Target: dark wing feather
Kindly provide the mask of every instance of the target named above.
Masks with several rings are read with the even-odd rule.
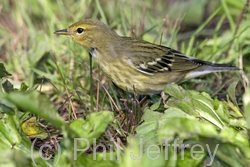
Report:
[[[145,42],[146,41],[134,41],[134,45],[132,45],[133,49],[133,52],[129,58],[138,71],[145,73],[145,74],[154,75],[154,73],[168,72],[175,71],[189,71],[194,69],[200,66],[204,65],[205,62],[198,60],[198,61],[194,58],[185,55],[180,52],[177,51],[170,48]]]

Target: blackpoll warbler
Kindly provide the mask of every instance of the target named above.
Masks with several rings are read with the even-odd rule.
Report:
[[[105,24],[97,20],[88,19],[86,20],[78,21],[70,26],[66,29],[56,31],[55,34],[69,36],[76,42],[87,49],[107,75],[108,75],[117,86],[128,92],[135,92],[139,94],[153,94],[161,92],[164,88],[166,84],[173,82],[177,83],[199,76],[213,72],[229,71],[234,70],[239,70],[238,68],[227,64],[217,64],[201,60],[185,55],[182,53],[171,48],[147,42],[142,40],[129,37],[123,37],[119,36]]]

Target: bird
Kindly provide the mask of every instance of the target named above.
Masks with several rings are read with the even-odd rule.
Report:
[[[68,36],[86,49],[103,70],[111,79],[114,84],[124,90],[131,93],[136,93],[142,95],[151,95],[160,93],[168,83],[180,83],[193,78],[214,72],[233,71],[241,70],[234,66],[227,64],[218,64],[194,58],[169,47],[148,42],[141,39],[134,38],[132,37],[120,36],[108,26],[99,20],[91,19],[87,19],[85,20],[81,20],[69,26],[68,28],[55,31],[54,34]]]

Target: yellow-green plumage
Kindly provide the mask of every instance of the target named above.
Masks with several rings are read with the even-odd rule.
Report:
[[[178,83],[195,77],[213,72],[227,71],[234,70],[240,70],[236,67],[225,64],[216,64],[193,58],[194,57],[187,56],[177,51],[167,47],[150,43],[142,40],[128,37],[122,37],[118,35],[106,25],[101,22],[96,20],[89,19],[74,23],[69,28],[56,31],[55,34],[62,35],[68,35],[76,42],[89,50],[89,51],[103,70],[111,79],[116,85],[124,90],[131,92],[135,91],[139,94],[151,94],[158,93],[163,90],[166,84],[173,82]]]

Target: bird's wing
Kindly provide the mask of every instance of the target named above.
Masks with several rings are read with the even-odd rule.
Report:
[[[185,55],[180,52],[167,47],[147,43],[143,48],[143,44],[140,44],[140,47],[134,47],[139,49],[138,50],[134,49],[133,50],[134,52],[131,57],[128,58],[129,60],[137,70],[143,73],[150,75],[154,75],[155,73],[170,72],[178,72],[185,71],[187,72],[197,68],[203,65],[207,64],[207,62],[190,57]]]

